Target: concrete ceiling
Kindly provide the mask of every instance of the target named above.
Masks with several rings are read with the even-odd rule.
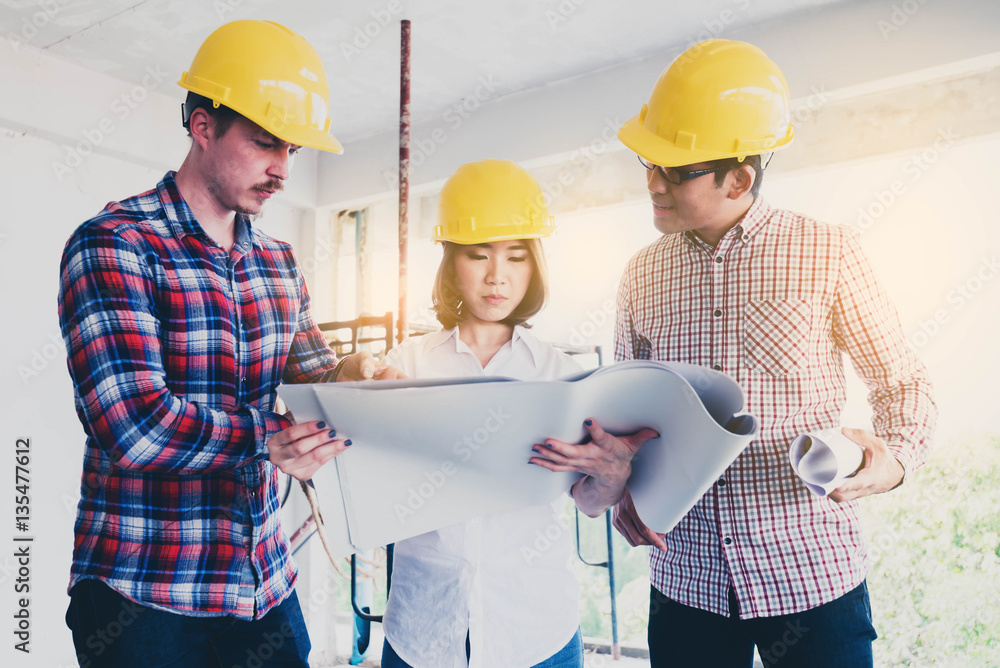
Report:
[[[845,0],[708,0],[682,3],[659,0],[503,0],[491,2],[456,0],[322,2],[313,0],[0,0],[0,33],[9,40],[39,48],[53,56],[134,83],[141,83],[151,68],[177,78],[206,36],[224,22],[245,18],[273,19],[303,34],[319,50],[331,81],[333,132],[346,143],[396,127],[398,121],[399,19],[412,20],[412,111],[415,122],[441,115],[471,96],[484,80],[494,87],[493,99],[543,86],[656,53],[675,51],[702,38],[731,35],[753,26],[780,21],[832,4],[850,4]],[[183,90],[169,85],[161,91],[182,100]]]

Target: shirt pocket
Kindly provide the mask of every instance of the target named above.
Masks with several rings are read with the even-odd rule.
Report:
[[[764,300],[748,302],[744,309],[745,332],[744,337],[744,364],[747,368],[767,373],[773,376],[786,376],[808,366],[811,328],[811,304],[803,300]]]

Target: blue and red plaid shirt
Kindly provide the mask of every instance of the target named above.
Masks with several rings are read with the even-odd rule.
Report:
[[[311,318],[306,287],[290,246],[254,230],[246,216],[237,216],[235,245],[229,253],[207,236],[180,195],[171,171],[152,191],[112,204],[76,230],[66,245],[62,261],[59,315],[75,392],[76,410],[87,435],[70,588],[80,579],[97,578],[139,603],[188,615],[259,618],[290,594],[298,573],[278,519],[277,470],[268,460],[267,439],[291,423],[273,411],[278,383],[331,382],[337,360]]]

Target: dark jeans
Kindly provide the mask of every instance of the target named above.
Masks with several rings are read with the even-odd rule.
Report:
[[[72,632],[80,668],[301,668],[307,668],[310,645],[300,607],[295,592],[259,620],[247,621],[229,617],[192,617],[142,606],[126,598],[99,580],[89,579],[78,582],[73,588],[65,621]]]
[[[749,668],[753,665],[753,651],[755,644],[765,667],[796,668],[803,667],[860,668],[873,666],[871,642],[878,636],[872,625],[870,604],[866,585],[863,581],[859,586],[836,600],[800,613],[781,616],[740,620],[735,595],[730,591],[730,618],[683,605],[673,601],[651,587],[648,639],[652,667]]]

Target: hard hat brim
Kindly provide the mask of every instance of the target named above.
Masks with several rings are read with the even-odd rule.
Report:
[[[268,130],[273,134],[284,141],[297,145],[337,154],[343,154],[343,144],[329,133],[311,128],[300,128],[292,128],[279,132]]]
[[[742,152],[689,149],[682,149],[646,128],[639,115],[636,115],[621,126],[618,132],[618,138],[624,145],[644,159],[654,164],[665,167],[674,167],[734,157],[743,157],[750,155],[772,152],[786,147],[793,140],[793,131],[790,125],[786,136],[780,139],[772,146],[758,150],[751,150]]]
[[[540,239],[550,237],[555,230],[554,225],[550,224],[542,228],[534,228],[530,230],[485,235],[473,233],[468,234],[446,233],[440,231],[441,225],[437,226],[435,233],[432,237],[433,242],[450,242],[462,245],[478,245],[494,242],[536,238]]]

